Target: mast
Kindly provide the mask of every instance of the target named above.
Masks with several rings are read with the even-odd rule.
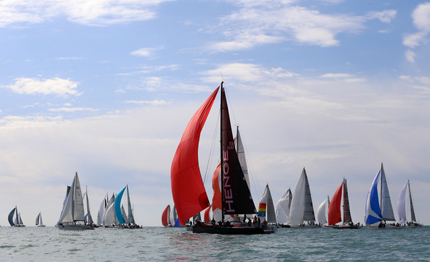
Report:
[[[221,212],[221,222],[224,223],[224,168],[223,145],[223,103],[222,98],[220,100],[220,146],[221,166],[221,201],[222,205]],[[223,91],[224,93],[223,80],[221,83],[221,97],[222,97]]]
[[[412,222],[416,222],[415,212],[414,211],[412,198],[411,193],[409,179],[408,181],[409,196],[410,202],[411,216],[411,220]]]

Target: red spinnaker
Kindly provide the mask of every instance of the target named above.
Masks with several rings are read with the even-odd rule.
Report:
[[[212,179],[212,187],[214,192],[212,200],[212,209],[213,211],[217,209],[222,210],[222,198],[220,186],[220,181],[219,177],[221,169],[221,164],[219,164],[215,170]]]
[[[211,206],[207,207],[204,211],[204,221],[206,222],[210,222],[210,212]]]
[[[328,213],[328,225],[333,225],[337,223],[342,221],[341,216],[341,203],[342,193],[342,189],[343,181],[341,184],[334,194],[329,206]]]
[[[200,134],[217,94],[219,86],[197,111],[187,125],[172,162],[171,171],[171,183],[173,199],[176,207],[180,224],[184,225],[185,221],[204,209],[209,206],[209,202],[201,176],[198,160],[198,147],[200,138]]]
[[[170,212],[168,212],[170,208],[169,204],[165,209],[162,214],[162,216],[161,221],[162,219],[162,224],[163,226],[167,226],[168,224],[168,213]]]

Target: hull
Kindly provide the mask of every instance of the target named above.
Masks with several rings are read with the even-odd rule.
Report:
[[[25,225],[21,224],[17,224],[13,225],[13,227],[25,227]]]
[[[423,224],[417,223],[407,223],[407,227],[410,228],[419,228],[423,227]]]
[[[62,224],[57,227],[61,230],[94,230],[94,227],[86,225],[80,224]]]
[[[379,229],[389,229],[387,230],[394,229],[400,229],[407,228],[403,225],[397,224],[380,224],[378,225],[367,225],[367,229],[372,229],[370,230]]]
[[[38,227],[45,227],[45,225],[38,225]]]
[[[347,225],[333,226],[333,229],[360,229],[363,227],[361,226],[356,224],[354,225]]]
[[[214,234],[237,235],[243,235],[262,234],[266,234],[273,233],[276,231],[275,226],[265,226],[261,227],[249,226],[223,226],[208,224],[197,224],[192,227],[193,234],[194,233],[203,233]]]

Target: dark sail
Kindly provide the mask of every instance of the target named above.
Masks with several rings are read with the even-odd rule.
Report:
[[[307,176],[305,169],[303,169],[303,171],[305,174],[305,201],[304,205],[305,205],[303,220],[306,221],[314,221],[315,219],[314,211],[313,206],[312,199],[311,195],[310,188]]]
[[[408,182],[409,195],[410,203],[411,217],[411,221],[413,222],[416,222],[416,219],[413,205],[411,193],[409,179]]]
[[[344,224],[352,222],[351,214],[350,211],[348,194],[347,187],[347,182],[345,178],[343,181],[343,203],[344,201],[343,205],[344,221],[342,222],[346,223]]]
[[[13,216],[16,208],[12,208],[14,209],[9,213],[8,217],[8,221],[12,227],[13,226],[14,226],[13,220]]]
[[[245,178],[236,152],[230,121],[227,103],[224,89],[221,83],[221,144],[222,182],[222,198],[223,214],[253,214],[257,213],[255,207],[252,197]]]

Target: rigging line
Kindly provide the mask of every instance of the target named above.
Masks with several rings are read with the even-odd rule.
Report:
[[[218,134],[218,125],[220,121],[219,122],[220,116],[220,112],[218,109],[218,115],[215,128],[214,130],[214,134],[213,136],[211,148],[207,163],[203,183],[206,184],[206,179],[208,174],[209,166],[211,162],[213,154],[215,147],[216,138]]]

